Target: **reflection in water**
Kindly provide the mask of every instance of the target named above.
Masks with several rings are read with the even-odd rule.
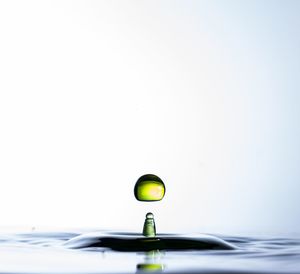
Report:
[[[151,250],[153,251],[146,252],[146,255],[144,259],[144,262],[137,264],[137,272],[135,273],[139,273],[148,272],[146,273],[153,272],[161,272],[164,270],[165,266],[165,265],[161,263],[161,259],[162,255],[159,250]]]

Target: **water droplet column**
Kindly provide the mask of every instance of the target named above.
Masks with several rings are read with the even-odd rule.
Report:
[[[135,197],[138,201],[151,202],[158,201],[162,200],[165,194],[165,186],[162,180],[158,176],[151,174],[147,174],[140,177],[136,183],[134,189],[134,193]],[[156,237],[156,228],[154,219],[154,215],[151,212],[147,213],[143,228],[143,235],[146,237]]]

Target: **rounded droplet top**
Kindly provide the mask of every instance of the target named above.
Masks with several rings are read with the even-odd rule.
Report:
[[[136,183],[134,189],[134,194],[137,200],[142,201],[150,202],[153,201],[159,201],[163,199],[166,190],[163,182],[158,176],[151,174],[147,174],[142,176],[141,176]]]
[[[150,212],[146,214],[146,219],[153,219],[154,217],[154,215]]]

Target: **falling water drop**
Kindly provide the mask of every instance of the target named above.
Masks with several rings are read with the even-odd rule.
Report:
[[[138,180],[135,185],[134,192],[136,199],[140,201],[144,201],[148,202],[159,201],[163,199],[166,190],[163,182],[158,176],[151,174],[147,174],[142,176],[138,179]]]

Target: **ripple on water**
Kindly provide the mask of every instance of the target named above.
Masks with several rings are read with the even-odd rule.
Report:
[[[231,244],[217,237],[205,235],[197,235],[191,236],[170,234],[158,235],[155,237],[145,237],[138,235],[118,235],[115,233],[98,234],[91,234],[78,236],[66,242],[65,245],[71,248],[86,248],[97,247],[108,248],[116,251],[137,252],[143,252],[154,250],[182,250],[180,251],[189,250],[231,250],[236,248]]]
[[[157,239],[141,237],[140,234],[119,232],[111,233],[96,232],[92,233],[55,232],[48,233],[33,232],[29,233],[0,235],[0,273],[109,273],[145,273],[154,272],[177,273],[300,273],[300,239],[282,238],[259,238],[226,236],[190,235],[158,234]]]

